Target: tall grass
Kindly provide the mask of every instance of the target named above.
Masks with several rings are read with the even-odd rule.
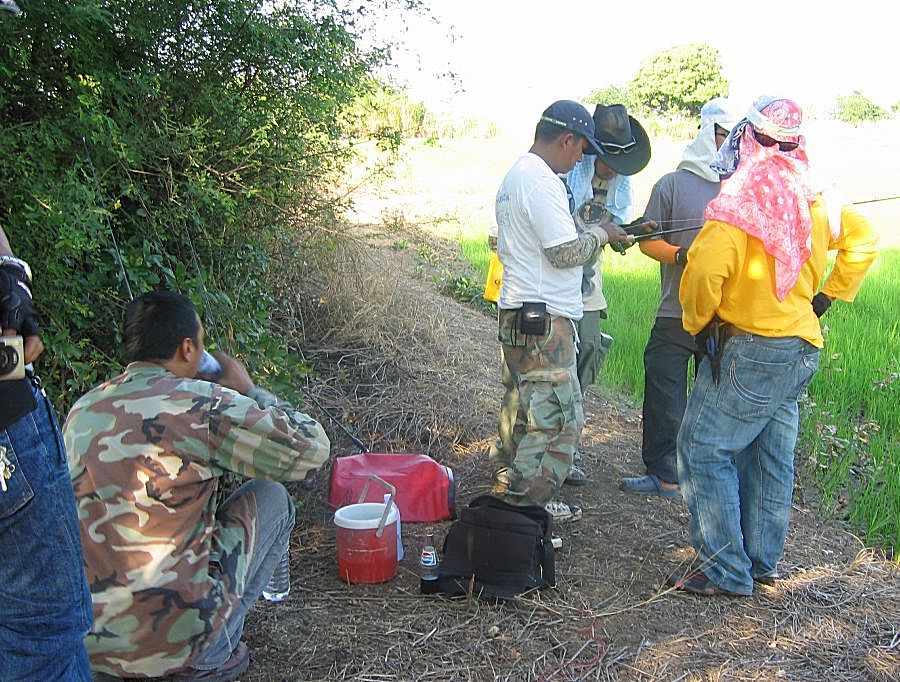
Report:
[[[870,544],[888,546],[900,551],[900,409],[900,336],[896,314],[896,299],[900,286],[900,250],[894,249],[883,252],[870,272],[854,304],[835,302],[825,317],[826,346],[821,355],[819,371],[811,385],[804,404],[799,457],[820,489],[826,510],[843,517],[866,536]],[[643,353],[659,302],[659,265],[632,248],[623,257],[613,252],[604,253],[603,283],[610,310],[603,327],[615,340],[602,372],[602,383],[625,392],[639,405],[643,394]],[[460,239],[461,255],[472,264],[483,282],[490,257],[486,237],[467,236]]]
[[[836,302],[824,318],[826,325],[826,346],[820,358],[820,370],[810,387],[801,436],[801,447],[809,456],[815,478],[821,486],[824,501],[833,510],[844,515],[871,539],[900,549],[900,410],[900,331],[896,315],[896,300],[900,285],[900,249],[889,249],[880,254],[856,300],[852,305]]]

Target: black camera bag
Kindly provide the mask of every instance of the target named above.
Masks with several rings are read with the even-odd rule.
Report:
[[[444,541],[442,558],[439,570],[439,591],[450,596],[469,594],[490,598],[509,599],[529,590],[555,586],[555,551],[552,544],[552,517],[543,507],[511,505],[487,494],[473,499],[468,506],[459,511],[459,519],[452,524]]]

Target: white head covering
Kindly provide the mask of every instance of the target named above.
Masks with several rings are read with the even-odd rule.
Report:
[[[719,174],[711,168],[710,164],[716,156],[718,150],[715,135],[715,128],[716,124],[730,131],[739,118],[730,100],[723,97],[717,97],[704,104],[700,113],[700,129],[695,139],[684,150],[682,159],[677,168],[684,169],[712,182],[719,182]]]

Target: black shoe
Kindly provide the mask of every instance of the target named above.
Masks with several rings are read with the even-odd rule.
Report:
[[[233,682],[249,668],[249,650],[244,642],[239,642],[231,654],[230,658],[218,668],[207,670],[188,668],[171,677],[172,682]]]
[[[588,484],[590,480],[585,471],[578,466],[573,464],[569,470],[566,477],[563,482],[565,485],[578,486],[582,486]]]
[[[779,574],[776,573],[774,574],[758,576],[753,577],[753,581],[760,584],[768,586],[773,586],[780,578]]]

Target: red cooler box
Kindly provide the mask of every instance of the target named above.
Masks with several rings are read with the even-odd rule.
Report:
[[[372,476],[378,476],[396,487],[395,503],[399,509],[402,522],[433,522],[455,518],[456,483],[451,469],[422,454],[362,453],[336,458],[333,464],[330,486],[329,505],[335,509],[360,502],[359,497],[367,480]],[[371,485],[363,502],[383,502],[384,491],[381,486]]]

